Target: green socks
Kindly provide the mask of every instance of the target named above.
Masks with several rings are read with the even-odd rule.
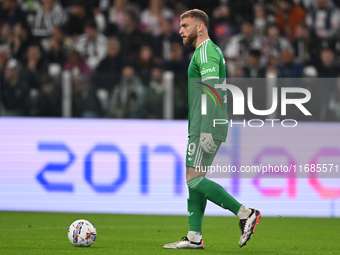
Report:
[[[193,212],[193,213],[189,218],[189,222],[190,230],[201,232],[202,231],[191,229],[191,225],[196,228],[200,227],[201,230],[201,225],[196,225],[200,222],[202,222],[202,220],[195,219],[195,224],[190,218],[198,211],[197,215],[200,215],[203,209],[201,208],[205,208],[206,200],[203,204],[203,199],[200,197],[203,197],[211,201],[217,205],[232,212],[233,212],[236,216],[241,206],[241,204],[234,198],[219,184],[201,176],[193,178],[186,182],[189,188],[189,194],[188,205],[189,215]],[[194,210],[190,212],[189,204]],[[199,196],[195,193],[198,193],[202,196]],[[196,205],[191,205],[194,203]],[[203,215],[204,213],[204,209],[203,210]]]
[[[189,197],[187,201],[188,208],[188,212],[189,230],[190,231],[202,232],[202,226],[204,214],[205,209],[207,200],[206,200],[205,196],[198,192],[194,190],[189,188]]]

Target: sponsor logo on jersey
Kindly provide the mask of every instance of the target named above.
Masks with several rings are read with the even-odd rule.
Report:
[[[207,73],[216,72],[216,68],[214,67],[206,69],[202,68],[204,69],[201,71],[201,76]]]

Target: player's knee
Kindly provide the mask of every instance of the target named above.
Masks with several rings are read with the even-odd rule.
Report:
[[[197,168],[191,167],[187,167],[186,172],[186,180],[188,181],[199,176],[203,176],[204,177],[206,173],[202,172],[198,166]]]

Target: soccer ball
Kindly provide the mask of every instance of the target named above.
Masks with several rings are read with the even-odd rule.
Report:
[[[68,238],[71,243],[72,244],[77,247],[83,246],[84,247],[88,247],[92,245],[96,239],[96,235],[97,235],[96,229],[91,222],[88,221],[83,219],[81,219],[73,222],[70,226],[68,232]]]

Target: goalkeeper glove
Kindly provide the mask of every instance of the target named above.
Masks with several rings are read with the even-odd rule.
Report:
[[[201,133],[200,138],[200,146],[201,146],[203,151],[207,153],[212,154],[217,148],[213,140],[212,134],[210,133]]]

